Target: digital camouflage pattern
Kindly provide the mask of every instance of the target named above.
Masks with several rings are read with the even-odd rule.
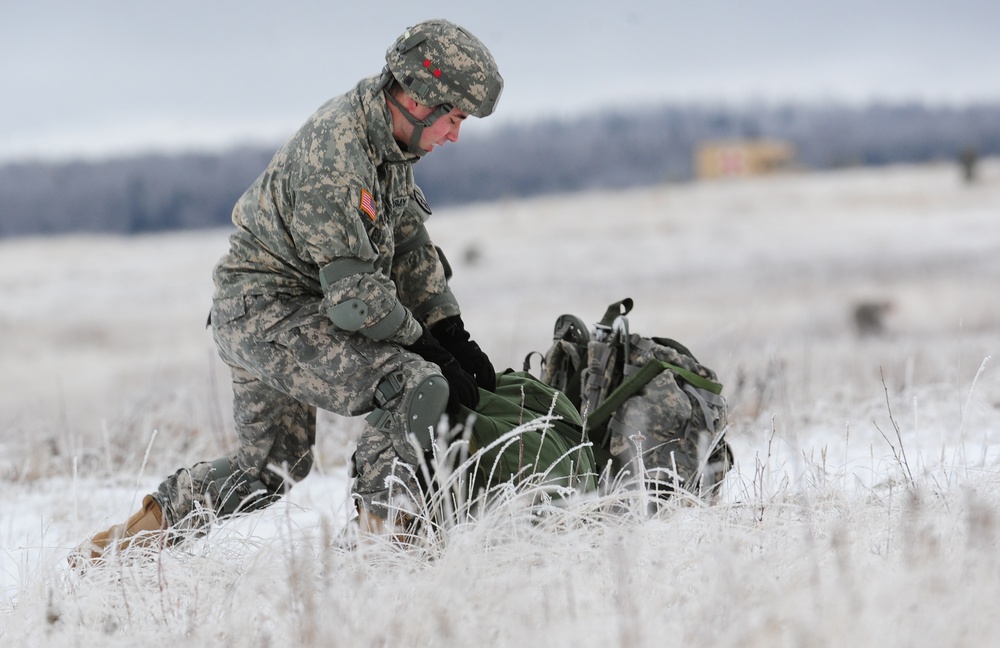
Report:
[[[721,434],[726,424],[725,402],[688,384],[673,371],[664,370],[646,383],[641,390],[615,410],[608,424],[610,453],[620,465],[637,475],[642,467],[647,477],[647,487],[667,493],[682,489],[694,495],[711,495],[732,464],[732,456]],[[636,368],[657,360],[681,367],[713,382],[717,380],[714,372],[676,349],[633,333],[630,337],[628,364]]]
[[[230,238],[230,251],[215,268],[216,300],[251,294],[313,295],[324,299],[323,309],[357,298],[369,305],[366,326],[374,326],[390,314],[401,299],[409,311],[397,329],[383,339],[403,345],[416,341],[421,329],[412,313],[431,300],[438,305],[424,316],[428,324],[459,312],[435,249],[429,242],[398,258],[394,251],[408,239],[425,233],[423,224],[430,212],[413,178],[412,164],[418,157],[403,151],[393,138],[391,117],[376,76],[360,82],[354,90],[331,100],[321,107],[276,155],[260,177],[237,202],[232,217],[237,230]],[[353,262],[374,265],[374,272],[350,273],[323,288],[319,275],[322,267]],[[364,191],[372,195],[375,219],[361,206]]]
[[[200,463],[166,479],[155,494],[171,525],[201,529],[214,514],[230,512],[237,500],[242,511],[266,506],[311,470],[317,407],[350,417],[372,411],[377,385],[392,372],[401,372],[404,388],[382,407],[400,421],[412,387],[431,375],[440,375],[440,368],[401,348],[419,338],[422,326],[461,313],[447,283],[440,258],[423,225],[430,212],[410,169],[417,157],[402,150],[392,136],[392,121],[377,77],[371,77],[322,106],[283,147],[234,207],[230,249],[214,269],[215,290],[211,320],[220,355],[233,371],[235,425],[240,445],[228,459],[234,475],[220,483],[219,461]],[[354,493],[367,507],[384,516],[393,473],[405,483],[414,481],[400,465],[400,456],[414,457],[404,431],[380,432],[368,424],[356,451]],[[359,299],[367,306],[362,332],[336,327],[327,314],[331,306]],[[402,314],[398,325],[378,336],[362,334],[377,327],[395,312]]]
[[[710,500],[734,461],[725,439],[726,407],[715,373],[695,359],[687,348],[673,340],[629,334],[627,315],[634,303],[628,298],[611,305],[591,334],[578,316],[561,315],[555,323],[552,345],[543,357],[541,380],[564,391],[582,415],[600,472],[609,469],[611,483],[627,475],[630,482],[641,476],[646,486],[664,498],[680,490]],[[526,369],[532,355],[525,359]]]

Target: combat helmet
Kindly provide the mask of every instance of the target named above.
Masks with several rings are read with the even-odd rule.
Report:
[[[481,41],[465,29],[446,20],[436,19],[422,22],[407,29],[386,51],[386,75],[396,80],[413,99],[436,110],[425,120],[417,120],[387,93],[390,99],[416,128],[409,147],[413,153],[422,154],[416,144],[423,129],[454,108],[458,108],[470,115],[483,118],[493,113],[503,89],[503,80],[492,55]]]

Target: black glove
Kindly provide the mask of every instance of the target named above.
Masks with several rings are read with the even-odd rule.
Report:
[[[433,325],[430,330],[433,335],[447,351],[451,353],[463,369],[474,377],[478,386],[488,391],[496,391],[496,375],[495,370],[488,357],[470,337],[460,316],[456,315],[440,321]]]
[[[414,343],[403,348],[438,366],[449,385],[449,392],[448,411],[453,414],[457,413],[459,404],[463,405],[474,411],[479,401],[479,392],[474,377],[461,368],[455,357],[444,348],[424,326],[421,337]]]

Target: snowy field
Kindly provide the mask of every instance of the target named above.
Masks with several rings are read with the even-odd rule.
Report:
[[[467,325],[498,367],[520,367],[527,352],[546,350],[556,316],[572,312],[593,323],[609,303],[630,295],[636,302],[631,330],[680,339],[720,375],[730,407],[729,436],[737,461],[716,507],[675,506],[650,519],[623,499],[627,513],[608,515],[602,502],[580,501],[537,520],[516,496],[478,521],[459,519],[447,533],[416,548],[374,542],[348,550],[339,541],[349,510],[345,462],[360,429],[359,422],[321,413],[316,470],[272,509],[220,525],[208,537],[144,560],[125,561],[81,575],[69,572],[64,556],[89,533],[125,518],[162,477],[182,466],[222,455],[233,437],[227,377],[204,324],[211,297],[210,269],[226,247],[225,230],[130,238],[86,237],[0,241],[0,644],[7,646],[536,646],[985,646],[1000,642],[1000,462],[1000,163],[984,162],[978,184],[964,185],[954,164],[867,169],[555,197],[439,210],[428,224],[433,237],[449,254]],[[854,322],[856,307],[884,304],[882,332],[863,335]]]

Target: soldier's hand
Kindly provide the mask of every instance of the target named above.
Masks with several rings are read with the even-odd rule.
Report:
[[[478,386],[489,391],[496,391],[496,375],[494,367],[486,354],[469,335],[460,316],[453,316],[440,321],[433,325],[430,330],[432,334],[441,344],[448,351],[452,354],[463,369],[473,376]]]
[[[449,392],[448,411],[453,414],[457,413],[459,404],[463,405],[470,409],[475,410],[479,400],[479,393],[475,378],[461,367],[454,356],[444,348],[428,330],[424,327],[421,337],[415,342],[405,348],[438,366],[449,385]]]

